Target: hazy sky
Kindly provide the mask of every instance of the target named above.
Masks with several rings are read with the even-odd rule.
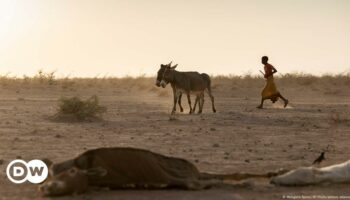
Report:
[[[172,60],[179,64],[178,70],[192,70],[214,74],[243,74],[249,72],[257,73],[261,69],[260,56],[268,55],[272,64],[282,73],[300,71],[317,74],[350,71],[350,0],[170,0],[0,0],[0,74],[9,72],[13,75],[31,75],[42,69],[48,71],[55,70],[61,75],[83,76],[110,75],[120,76],[125,75],[155,74],[161,63],[167,63]]]

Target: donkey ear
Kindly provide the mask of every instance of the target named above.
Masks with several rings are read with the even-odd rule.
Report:
[[[174,69],[179,65],[177,64],[172,67],[170,68],[173,69]]]
[[[107,170],[101,167],[95,167],[97,168],[92,168],[85,171],[83,172],[88,176],[96,176],[101,177],[106,176],[108,172],[107,171]]]

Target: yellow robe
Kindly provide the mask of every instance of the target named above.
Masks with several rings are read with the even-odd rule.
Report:
[[[278,97],[277,96],[279,93],[276,86],[274,82],[274,80],[273,76],[269,76],[266,81],[266,84],[261,94],[262,96],[262,98],[267,99],[271,99],[273,101],[277,101]]]

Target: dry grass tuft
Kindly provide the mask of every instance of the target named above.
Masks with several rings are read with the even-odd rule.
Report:
[[[40,84],[41,83],[48,83],[49,85],[53,85],[55,82],[55,73],[56,73],[55,71],[51,72],[44,72],[43,70],[39,70],[37,75],[34,76],[34,80],[38,80]]]
[[[100,116],[107,111],[106,107],[102,106],[99,105],[99,101],[97,96],[95,95],[84,101],[79,98],[80,97],[65,98],[61,98],[60,101],[59,105],[58,112],[55,117],[57,120],[64,121],[90,121],[96,119],[100,119]]]

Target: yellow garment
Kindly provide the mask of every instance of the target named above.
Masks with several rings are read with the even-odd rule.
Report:
[[[266,83],[265,87],[262,92],[262,98],[267,99],[272,99],[276,101],[277,99],[276,95],[279,93],[276,86],[274,82],[274,80],[273,76],[269,76],[266,81]]]

